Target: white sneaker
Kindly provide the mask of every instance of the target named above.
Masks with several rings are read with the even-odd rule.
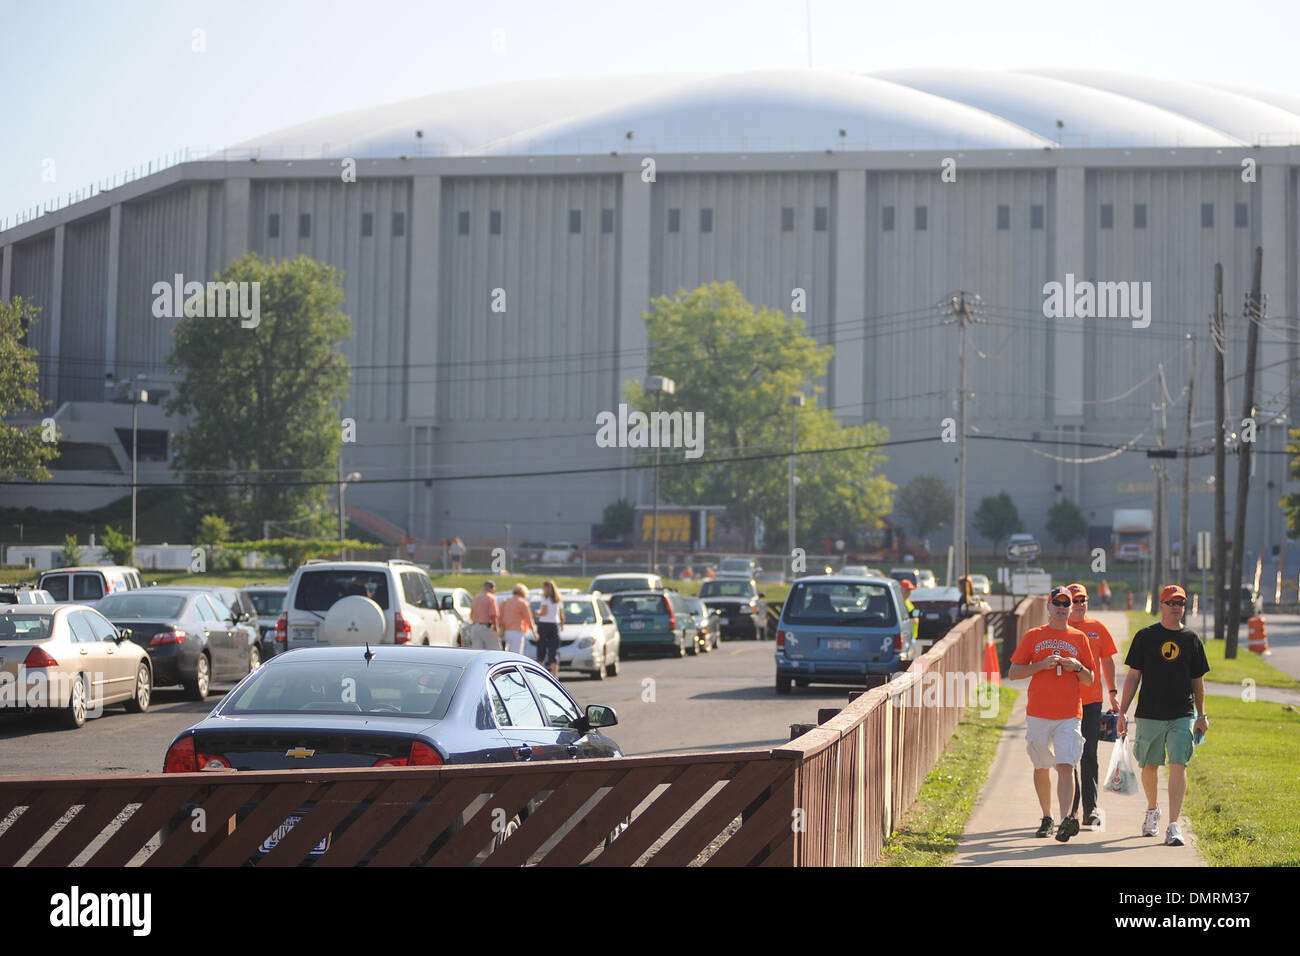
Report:
[[[1158,833],[1158,826],[1160,818],[1160,810],[1157,808],[1147,810],[1141,832],[1142,836],[1156,836]]]
[[[1165,845],[1170,846],[1183,846],[1184,842],[1178,822],[1172,822],[1167,826],[1165,841]]]

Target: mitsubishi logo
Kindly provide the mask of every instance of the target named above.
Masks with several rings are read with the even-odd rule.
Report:
[[[354,618],[353,620],[349,621],[347,628],[347,632],[354,633],[360,631]]]

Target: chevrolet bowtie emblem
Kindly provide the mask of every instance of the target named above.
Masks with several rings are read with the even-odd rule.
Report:
[[[285,757],[306,758],[314,755],[315,750],[306,748],[298,747],[286,751]]]

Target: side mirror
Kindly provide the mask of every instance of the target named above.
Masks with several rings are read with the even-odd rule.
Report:
[[[765,593],[759,591],[758,596],[760,598],[765,598]]]
[[[440,606],[442,610],[450,610],[454,609],[453,596],[449,594],[442,596]]]
[[[132,639],[133,631],[128,628],[121,628],[118,633],[117,643]]]
[[[911,611],[909,616],[914,618],[918,618],[921,616],[921,612],[919,608],[913,608]]]
[[[618,721],[616,713],[612,707],[601,705],[590,705],[586,708],[585,719],[590,728],[596,728],[616,725]]]

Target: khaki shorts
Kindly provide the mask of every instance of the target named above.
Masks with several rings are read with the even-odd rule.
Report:
[[[1047,769],[1059,764],[1079,764],[1084,746],[1080,717],[1055,720],[1027,716],[1027,749],[1035,769]]]
[[[1143,718],[1137,719],[1138,726],[1134,748],[1134,757],[1140,766],[1158,766],[1166,763],[1166,749],[1169,763],[1186,765],[1192,758],[1195,717],[1189,716],[1165,721]]]

